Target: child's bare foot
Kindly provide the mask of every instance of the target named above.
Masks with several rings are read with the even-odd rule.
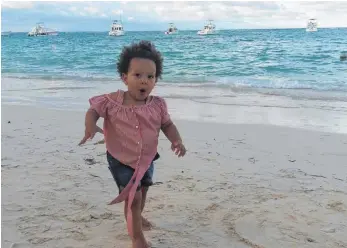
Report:
[[[142,219],[142,227],[143,231],[147,231],[151,230],[153,226],[151,222],[150,222],[145,218],[142,216],[141,215]]]
[[[151,243],[146,241],[143,235],[142,238],[137,239],[133,241],[132,248],[151,248]]]

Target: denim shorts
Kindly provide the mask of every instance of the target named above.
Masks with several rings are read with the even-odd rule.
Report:
[[[119,193],[123,190],[130,181],[133,175],[134,171],[134,169],[129,166],[122,163],[116,159],[107,151],[107,158],[109,166],[109,169],[118,187],[119,191]],[[158,153],[151,163],[150,166],[142,178],[137,188],[137,192],[138,191],[143,187],[148,187],[153,185],[153,181],[154,165],[154,161],[158,159],[159,158],[159,154]]]

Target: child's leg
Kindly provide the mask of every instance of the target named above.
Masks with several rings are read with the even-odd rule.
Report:
[[[143,211],[145,206],[147,195],[147,194],[149,187],[145,186],[143,186],[142,189],[142,193],[141,208],[141,214]]]
[[[132,212],[133,228],[133,248],[147,248],[148,246],[147,242],[145,239],[142,228],[141,208],[142,197],[142,193],[141,191],[137,191],[134,198],[131,208]]]
[[[141,210],[141,214],[143,211],[145,206],[147,195],[147,193],[149,188],[153,183],[154,166],[153,162],[152,162],[149,168],[143,177],[141,181],[142,189],[142,193]],[[149,230],[152,228],[152,224],[145,218],[144,218],[142,214],[142,226],[145,231]]]
[[[142,213],[145,206],[146,199],[147,195],[147,190],[148,192],[149,187],[142,187],[142,196],[141,207],[142,223],[142,227],[144,231],[152,230],[151,229],[153,225],[152,224],[152,223],[145,218],[144,218]]]
[[[131,206],[133,223],[133,248],[147,248],[148,245],[143,234],[142,227],[141,211],[142,197],[141,185],[140,184],[135,194],[135,196]],[[121,163],[110,155],[111,154],[107,153],[107,157],[109,164],[109,168],[116,182],[120,193],[130,181],[134,171],[131,167],[129,167]],[[126,199],[124,208],[125,220],[127,216],[127,210],[128,202]]]
[[[133,224],[133,238],[132,240],[133,244],[133,248],[147,248],[148,244],[145,238],[143,233],[141,212],[142,198],[142,193],[141,191],[137,191],[136,193],[131,207]],[[127,215],[127,207],[128,202],[126,199],[124,206],[124,209],[125,219]]]
[[[151,229],[152,228],[152,224],[145,218],[142,215],[142,214],[145,204],[147,193],[149,187],[142,187],[141,207],[141,211],[142,229],[145,231],[147,231]],[[124,212],[125,220],[127,217],[127,209],[128,211],[127,205],[127,201],[126,199],[124,206]]]
[[[148,188],[149,187],[142,187],[141,207],[141,213],[142,229],[145,231],[147,231],[151,229],[152,228],[152,224],[145,218],[142,215],[142,214],[145,204]],[[124,206],[124,214],[126,220],[127,218],[127,210],[128,210],[127,206],[127,201],[126,199]]]

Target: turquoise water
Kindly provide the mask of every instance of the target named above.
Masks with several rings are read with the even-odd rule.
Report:
[[[116,59],[122,47],[134,41],[144,39],[153,41],[164,56],[165,62],[163,81],[171,83],[199,83],[220,84],[234,86],[241,85],[255,87],[284,88],[309,88],[323,90],[347,90],[346,62],[342,63],[339,59],[340,53],[347,50],[347,29],[322,29],[315,33],[307,33],[302,29],[288,29],[286,30],[251,30],[221,31],[219,35],[204,37],[198,36],[195,31],[181,31],[178,35],[172,36],[165,35],[161,32],[129,32],[123,37],[110,37],[105,33],[61,33],[55,37],[28,37],[24,34],[15,34],[10,37],[2,37],[2,70],[3,76],[14,77],[21,77],[64,80],[68,79],[86,81],[96,79],[102,81],[118,79],[115,69]]]
[[[317,32],[308,33],[303,29],[253,30],[237,30],[221,31],[215,36],[198,36],[195,31],[181,31],[176,35],[166,35],[162,32],[128,32],[123,37],[109,37],[106,32],[92,33],[61,33],[57,36],[47,37],[27,37],[25,33],[12,34],[8,37],[2,37],[2,102],[45,104],[51,107],[84,109],[89,96],[114,90],[122,86],[115,68],[117,58],[123,46],[142,39],[153,41],[164,57],[164,73],[156,92],[180,104],[208,104],[215,107],[205,116],[217,116],[214,111],[221,111],[229,106],[241,106],[271,108],[280,108],[285,112],[288,106],[315,106],[314,109],[331,110],[347,116],[347,61],[340,61],[341,52],[347,51],[347,28],[338,28],[334,29],[321,29]],[[184,113],[188,117],[194,116],[197,110],[192,108],[193,113]],[[176,113],[182,115],[182,109]]]

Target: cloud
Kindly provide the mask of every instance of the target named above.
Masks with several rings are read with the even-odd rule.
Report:
[[[89,14],[93,15],[97,15],[100,14],[100,10],[99,9],[94,7],[88,6],[89,7],[84,7],[84,11]]]
[[[22,1],[18,2],[8,1],[3,1],[1,5],[2,8],[7,9],[5,8],[12,9],[30,9],[34,7],[34,4],[31,2],[26,2]]]
[[[186,21],[190,22],[203,21],[207,19],[212,19],[217,22],[239,22],[241,20],[257,26],[287,27],[300,24],[305,25],[307,19],[314,17],[320,19],[323,26],[327,23],[327,26],[336,25],[342,25],[347,26],[347,21],[343,14],[347,12],[347,2],[294,2],[292,1],[276,2],[194,2],[186,1],[188,2],[136,2],[123,6],[126,13],[132,10],[136,13],[143,16],[150,16],[150,18],[165,22],[170,21]]]
[[[64,16],[69,16],[69,13],[65,11],[60,11],[59,13]]]
[[[89,5],[85,6],[84,6],[79,3],[77,4],[79,5],[66,6],[62,5],[60,6],[56,6],[60,9],[61,13],[62,11],[67,13],[68,12],[71,14],[69,15],[74,15],[86,17],[88,16],[93,17],[99,17],[104,18],[108,17],[107,13],[101,8],[100,7],[95,5],[95,4],[90,3]]]
[[[112,14],[116,15],[120,15],[123,14],[123,10],[117,9],[116,10],[112,10]]]
[[[120,2],[98,2],[94,1],[82,2],[7,2],[2,2],[2,19],[9,30],[11,25],[28,29],[23,22],[29,22],[36,23],[38,19],[48,22],[53,19],[61,23],[66,22],[66,25],[75,25],[79,27],[88,28],[93,27],[94,23],[99,23],[104,26],[108,21],[107,18],[118,19],[120,14],[126,25],[137,28],[141,31],[144,27],[156,30],[161,29],[169,22],[174,22],[179,25],[179,29],[199,29],[209,19],[214,20],[218,28],[225,28],[229,29],[238,28],[286,28],[305,27],[307,20],[313,17],[318,19],[319,27],[331,27],[342,26],[347,27],[347,19],[344,17],[347,12],[347,2],[311,2],[295,1],[233,2],[215,2],[195,1],[180,2],[176,1],[168,2],[156,2],[152,1],[148,2],[133,1],[129,2],[124,1]],[[71,17],[74,21],[74,24],[70,23]],[[82,26],[79,22],[83,22]]]

